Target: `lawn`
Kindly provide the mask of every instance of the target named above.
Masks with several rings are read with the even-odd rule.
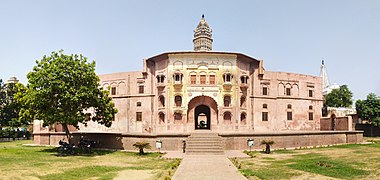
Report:
[[[13,142],[4,142],[0,143],[0,179],[89,179],[170,179],[180,162],[178,159],[163,159],[159,153],[148,153],[147,155],[141,156],[133,152],[109,151],[95,151],[93,155],[58,156],[54,147],[38,147],[24,146],[21,144],[31,144],[33,141],[15,141]]]
[[[290,150],[282,150],[274,151],[270,154],[264,154],[260,152],[253,152],[250,154],[252,158],[240,159],[235,158],[230,160],[237,166],[241,173],[249,179],[379,179],[380,175],[380,139],[376,139],[373,144],[360,144],[342,145],[318,148]]]

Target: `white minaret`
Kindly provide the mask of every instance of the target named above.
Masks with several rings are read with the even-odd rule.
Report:
[[[322,63],[320,73],[320,77],[322,77],[323,91],[323,95],[325,95],[329,93],[330,89],[330,85],[329,78],[327,73],[327,69],[324,63],[324,60],[322,60]]]
[[[212,34],[212,30],[207,23],[204,17],[204,15],[202,15],[202,18],[199,23],[197,27],[194,31],[194,37],[193,41],[194,45],[194,51],[211,51],[212,49],[212,41],[213,43]]]

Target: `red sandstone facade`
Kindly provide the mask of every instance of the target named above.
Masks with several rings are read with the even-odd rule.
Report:
[[[132,144],[137,141],[143,140],[153,143],[157,139],[161,139],[166,145],[163,149],[172,150],[180,149],[182,139],[187,137],[192,133],[203,131],[217,133],[224,138],[225,149],[246,149],[245,140],[250,137],[260,139],[276,139],[276,147],[290,147],[324,145],[334,143],[354,143],[362,141],[362,135],[352,132],[333,133],[329,132],[320,132],[321,120],[321,111],[323,99],[322,92],[322,78],[315,76],[291,73],[264,71],[263,61],[240,53],[211,51],[212,47],[211,30],[203,18],[195,31],[194,40],[194,51],[174,52],[163,53],[144,60],[144,66],[142,71],[119,73],[100,75],[101,86],[110,89],[111,95],[118,110],[115,120],[110,128],[91,122],[86,127],[80,124],[80,130],[75,134],[86,133],[94,138],[101,139],[105,147],[132,149]],[[36,144],[56,144],[63,134],[51,132],[60,132],[59,127],[54,127],[49,130],[41,128],[36,122],[34,135]],[[332,138],[330,141],[324,138]]]
[[[100,75],[101,85],[105,88],[110,88],[112,97],[119,111],[111,128],[104,128],[93,123],[87,127],[81,126],[81,131],[98,131],[100,127],[102,131],[113,132],[151,134],[174,133],[189,133],[204,130],[219,133],[230,133],[269,132],[303,130],[301,131],[319,130],[320,124],[322,101],[322,87],[320,77],[288,73],[264,71],[261,61],[239,53],[211,52],[172,52],[161,54],[145,60],[145,71]]]

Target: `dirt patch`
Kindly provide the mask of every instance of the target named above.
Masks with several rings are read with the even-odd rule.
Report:
[[[116,177],[115,176],[114,180],[123,180],[127,179],[142,180],[147,180],[154,179],[155,172],[152,170],[122,170],[124,171],[120,171]]]

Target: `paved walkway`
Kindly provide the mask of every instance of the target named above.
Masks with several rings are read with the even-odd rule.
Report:
[[[227,157],[226,155],[185,155],[184,158],[172,178],[174,180],[245,180],[245,177],[239,173],[237,169]]]

